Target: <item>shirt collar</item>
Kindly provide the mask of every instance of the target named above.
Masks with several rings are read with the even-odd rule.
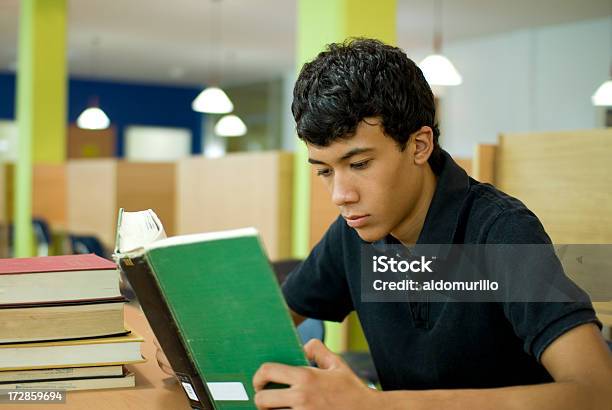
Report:
[[[452,158],[446,151],[442,150],[442,157],[441,166],[434,195],[418,240],[417,244],[451,244],[458,225],[461,212],[467,194],[469,189],[469,178],[467,174]]]

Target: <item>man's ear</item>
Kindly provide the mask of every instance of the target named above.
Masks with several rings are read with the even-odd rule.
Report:
[[[426,164],[432,152],[434,147],[433,130],[427,126],[423,126],[417,131],[411,135],[410,139],[412,140],[414,148],[414,160],[416,165],[421,165]]]

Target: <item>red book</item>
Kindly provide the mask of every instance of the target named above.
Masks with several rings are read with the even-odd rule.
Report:
[[[117,268],[115,263],[106,259],[93,254],[82,254],[80,255],[68,255],[43,257],[21,258],[0,259],[0,274],[38,273],[43,272],[72,271],[87,270],[103,270],[108,269],[113,270]]]
[[[26,258],[0,259],[0,305],[64,302],[88,299],[114,298],[121,296],[119,288],[119,275],[115,263],[92,254],[74,255]]]

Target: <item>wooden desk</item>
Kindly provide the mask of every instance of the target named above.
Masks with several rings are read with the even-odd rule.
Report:
[[[135,374],[136,380],[136,387],[132,388],[67,392],[66,404],[56,404],[42,405],[38,404],[28,405],[20,404],[16,405],[0,404],[2,410],[12,408],[19,410],[47,408],[53,410],[90,410],[101,409],[118,410],[122,409],[137,410],[173,410],[190,409],[189,402],[175,378],[167,375],[158,366],[155,358],[156,348],[154,341],[155,337],[144,315],[138,306],[126,305],[126,323],[146,340],[142,345],[142,353],[148,362],[127,366],[129,370]]]

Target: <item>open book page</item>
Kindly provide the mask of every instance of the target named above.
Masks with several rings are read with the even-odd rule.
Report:
[[[166,234],[161,222],[153,210],[149,209],[143,211],[129,212],[120,209],[119,215],[115,253],[121,254],[139,249],[156,241],[166,238]]]

